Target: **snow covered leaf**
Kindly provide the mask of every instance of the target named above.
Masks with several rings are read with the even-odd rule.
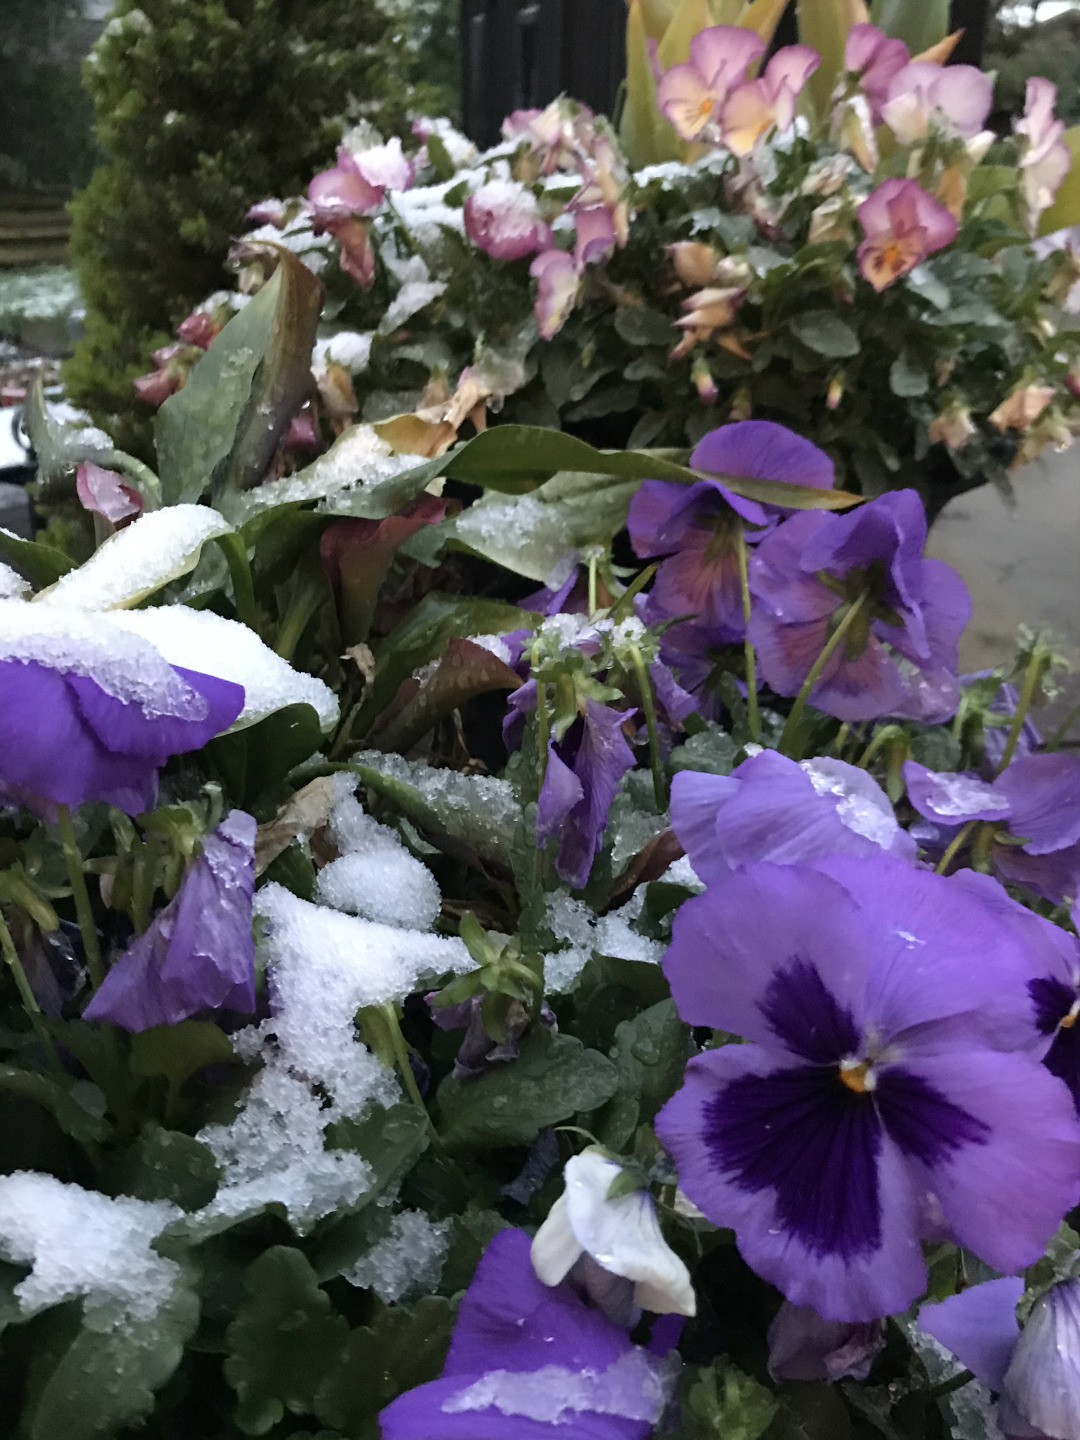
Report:
[[[181,504],[145,513],[107,539],[89,560],[34,597],[37,603],[66,605],[87,610],[107,610],[132,607],[173,580],[194,569],[206,541],[232,532],[232,527],[216,511],[204,506]]]
[[[327,731],[338,721],[339,709],[335,695],[321,680],[296,670],[274,652],[247,626],[206,611],[198,611],[175,604],[143,610],[113,612],[109,622],[148,640],[171,665],[228,679],[245,687],[245,706],[234,728],[247,726],[274,712],[295,704],[309,704],[316,710],[322,730]]]
[[[0,563],[0,599],[24,598],[30,588],[29,582],[7,565]]]
[[[61,551],[40,541],[27,541],[0,527],[0,558],[22,575],[34,586],[42,587],[49,585],[74,568],[74,561]]]
[[[61,495],[75,498],[75,473],[79,463],[88,462],[122,472],[147,504],[155,507],[160,504],[160,487],[157,476],[139,460],[115,448],[109,436],[95,427],[61,423],[51,412],[44,395],[43,371],[39,372],[27,395],[24,423],[32,444],[38,467],[38,480],[43,498],[54,498]]]
[[[312,1267],[300,1249],[276,1245],[259,1256],[244,1274],[245,1295],[225,1336],[228,1353],[224,1363],[225,1376],[239,1396],[235,1423],[247,1435],[262,1435],[287,1414],[310,1414],[322,1378],[350,1334],[346,1319],[333,1311],[330,1299],[320,1287]]]
[[[197,500],[212,486],[214,495],[255,486],[261,480],[278,443],[310,386],[310,366],[322,296],[321,284],[301,261],[283,250],[272,279],[227,324],[189,374],[186,386],[165,401],[155,419],[155,437],[166,504]]]
[[[520,1045],[518,1059],[473,1079],[463,1081],[449,1077],[439,1086],[440,1130],[448,1147],[485,1149],[509,1146],[529,1146],[543,1128],[565,1121],[578,1112],[593,1110],[611,1098],[618,1087],[618,1075],[612,1062],[598,1051],[586,1049],[578,1040],[537,1026]]]

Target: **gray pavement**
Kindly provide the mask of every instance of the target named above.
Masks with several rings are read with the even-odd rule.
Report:
[[[961,642],[961,669],[974,670],[998,665],[1012,654],[1019,625],[1052,628],[1075,669],[1064,678],[1062,698],[1035,719],[1051,730],[1071,706],[1080,702],[1080,445],[1063,452],[1048,451],[1014,476],[1015,504],[1010,504],[990,485],[950,502],[931,532],[928,552],[954,565],[968,583],[973,599],[973,619]],[[1080,721],[1072,731],[1073,744],[1080,733]]]

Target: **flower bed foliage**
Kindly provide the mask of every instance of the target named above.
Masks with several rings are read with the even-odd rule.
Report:
[[[97,543],[81,565],[53,540],[0,536],[0,1410],[19,1440],[229,1440],[238,1436],[333,1440],[647,1440],[874,1440],[1079,1438],[1080,1187],[1080,758],[1034,724],[1059,662],[1041,634],[989,675],[958,677],[957,644],[971,608],[960,576],[923,553],[927,516],[911,487],[863,497],[841,487],[833,456],[798,431],[759,417],[706,428],[689,454],[596,446],[559,428],[504,422],[455,445],[447,411],[351,424],[322,284],[289,245],[246,246],[263,282],[226,322],[224,301],[184,323],[197,360],[159,406],[153,471],[91,426],[58,423],[38,387],[27,406],[44,509],[81,514]],[[896,175],[863,204],[860,264],[900,306],[925,283],[914,262],[940,218]],[[404,162],[394,146],[323,176],[312,199],[361,276],[370,236],[353,200]],[[693,60],[747,43],[708,27]],[[297,458],[332,420],[335,443],[299,468]],[[688,60],[659,83],[702,87]],[[848,45],[888,43],[864,27]]]

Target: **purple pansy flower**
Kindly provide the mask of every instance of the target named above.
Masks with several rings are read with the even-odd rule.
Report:
[[[1072,1279],[1054,1285],[1037,1300],[1022,1331],[1015,1312],[1025,1289],[1021,1278],[1004,1278],[982,1283],[936,1304],[925,1305],[919,1310],[918,1325],[952,1352],[988,1388],[998,1393],[997,1425],[1008,1440],[1076,1440],[1080,1435],[1080,1280]]]
[[[884,851],[912,863],[917,855],[916,843],[898,824],[889,798],[866,770],[824,756],[799,763],[768,749],[743,762],[727,777],[685,770],[674,775],[671,790],[671,815],[673,828],[699,878],[709,884],[748,862],[797,863],[832,854],[868,855]]]
[[[810,1307],[795,1305],[785,1300],[771,1323],[768,1333],[769,1351],[768,1368],[772,1379],[805,1381],[826,1380],[835,1382],[845,1378],[866,1379],[876,1356],[884,1346],[883,1326],[877,1321],[854,1323],[824,1319]]]
[[[943,1222],[958,1242],[1004,1272],[1035,1262],[1080,1189],[1080,1128],[1067,1089],[1030,1055],[1001,1048],[1019,1037],[1006,1012],[1022,1010],[1030,967],[1022,947],[972,889],[883,855],[869,858],[838,856],[807,866],[748,865],[685,903],[677,915],[665,969],[683,1020],[740,1035],[752,1043],[715,1048],[689,1061],[684,1086],[660,1112],[656,1131],[675,1159],[683,1190],[715,1224],[734,1228],[743,1258],[796,1304],[810,1305],[827,1320],[864,1321],[904,1310],[927,1283],[920,1238],[940,1235]]]
[[[842,516],[822,511],[804,511],[788,519],[760,543],[748,566],[754,603],[749,629],[764,679],[778,695],[795,696],[836,628],[856,604],[860,611],[834,652],[809,697],[810,704],[844,721],[873,719],[889,713],[936,723],[954,715],[958,704],[957,644],[972,611],[967,587],[954,569],[940,560],[922,558],[927,523],[921,500],[913,490],[888,493]]]
[[[131,1032],[177,1023],[201,1010],[227,1008],[250,1014],[256,1006],[252,914],[255,873],[254,844],[257,824],[252,816],[235,809],[204,841],[202,854],[189,868],[175,897],[116,961],[83,1013],[84,1020],[108,1020]]]
[[[15,601],[0,601],[0,800],[46,810],[55,805],[75,806],[101,800],[134,815],[152,807],[156,796],[158,771],[172,755],[196,750],[231,725],[244,707],[244,688],[222,679],[169,665],[147,640],[96,623],[94,617]]]
[[[669,556],[659,566],[645,616],[650,622],[693,614],[696,624],[710,633],[714,644],[740,641],[745,631],[737,543],[739,531],[749,525],[745,539],[753,544],[785,513],[780,506],[763,505],[735,494],[718,478],[690,485],[646,479],[632,499],[626,524],[636,553],[640,557]],[[706,435],[691,454],[690,468],[734,476],[775,480],[827,489],[834,484],[834,465],[825,452],[781,425],[766,421],[743,421],[721,427]]]
[[[542,847],[557,833],[562,837],[555,863],[557,874],[574,889],[585,885],[608,822],[608,813],[621,777],[634,766],[634,757],[622,732],[622,723],[635,713],[631,710],[621,711],[587,698],[582,711],[560,740],[550,739],[543,787],[539,797],[536,825],[537,844]]]
[[[991,854],[998,878],[1024,885],[1053,902],[1072,901],[1080,891],[1080,757],[1061,753],[1024,755],[1016,759],[991,783],[969,772],[933,772],[913,761],[905,761],[903,773],[912,805],[925,818],[939,825],[955,827],[973,820],[992,822],[1022,843],[994,843]]]
[[[670,1398],[674,1376],[671,1363],[633,1345],[625,1331],[585,1304],[566,1281],[550,1289],[537,1278],[530,1261],[530,1236],[521,1229],[505,1229],[491,1241],[462,1302],[442,1377],[405,1393],[380,1413],[383,1440],[507,1440],[551,1440],[560,1435],[602,1440],[646,1440],[660,1420]]]

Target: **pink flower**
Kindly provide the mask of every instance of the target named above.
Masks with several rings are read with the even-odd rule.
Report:
[[[176,332],[179,338],[185,342],[206,350],[220,331],[222,327],[212,315],[204,311],[195,311],[182,322]]]
[[[360,219],[348,218],[331,221],[326,227],[339,244],[339,263],[343,271],[348,274],[364,289],[369,289],[375,281],[375,253],[370,243],[368,223]]]
[[[874,123],[880,122],[882,108],[888,97],[889,88],[893,79],[910,61],[909,47],[901,40],[888,38],[878,27],[868,23],[859,23],[849,31],[845,49],[844,68],[849,74],[858,77],[860,87],[869,102]]]
[[[530,275],[538,281],[538,293],[534,308],[542,338],[551,339],[561,328],[574,305],[579,281],[579,273],[571,255],[559,249],[549,249],[536,256],[530,267]]]
[[[502,133],[506,140],[528,140],[536,174],[551,174],[561,168],[573,168],[583,156],[591,155],[596,141],[595,115],[588,106],[560,97],[543,109],[514,110],[502,123]]]
[[[1054,116],[1058,87],[1052,82],[1042,77],[1032,77],[1027,81],[1025,115],[1015,126],[1016,132],[1026,137],[1027,145],[1020,163],[1024,173],[1024,187],[1033,229],[1039,214],[1052,205],[1058,189],[1072,165],[1072,153],[1064,138],[1065,124]]]
[[[724,144],[737,156],[749,154],[759,137],[773,126],[780,132],[787,131],[794,122],[798,97],[811,74],[820,66],[821,58],[817,51],[805,45],[793,45],[778,50],[769,62],[763,75],[758,79],[735,86],[722,109],[722,134]]]
[[[400,137],[394,137],[388,144],[370,148],[356,155],[345,146],[338,148],[337,165],[315,176],[308,188],[308,198],[313,208],[317,227],[328,228],[332,219],[372,213],[382,202],[386,189],[407,190],[413,181],[413,165],[402,152]]]
[[[736,26],[718,25],[699,31],[691,40],[689,61],[669,68],[658,82],[657,101],[660,109],[684,140],[697,141],[718,118],[731,90],[744,79],[748,66],[760,57],[765,48],[764,42],[754,31]]]
[[[579,275],[587,264],[601,262],[609,257],[615,248],[616,234],[614,219],[610,210],[602,205],[595,205],[578,211],[575,216],[576,229],[575,266]]]
[[[539,217],[535,195],[519,182],[497,179],[488,182],[465,200],[464,213],[466,231],[475,245],[497,260],[516,259],[551,246],[550,227]]]
[[[889,87],[887,100],[882,109],[882,117],[902,143],[907,144],[926,138],[932,117],[945,122],[946,126],[967,140],[981,132],[992,105],[993,87],[990,77],[975,67],[967,65],[941,66],[922,61],[913,61],[895,74]]]
[[[275,197],[271,197],[255,204],[246,213],[245,217],[259,225],[271,225],[279,229],[283,228],[287,221],[288,215],[288,208],[285,202]]]
[[[879,292],[914,268],[929,254],[950,244],[957,235],[957,222],[947,208],[931,196],[914,179],[892,178],[882,183],[858,208],[858,217],[866,235],[858,251],[859,271]]]
[[[97,466],[91,462],[85,462],[78,465],[76,477],[77,495],[85,510],[101,515],[117,528],[130,521],[142,512],[144,504],[142,495],[133,487],[125,483],[120,473]]]

